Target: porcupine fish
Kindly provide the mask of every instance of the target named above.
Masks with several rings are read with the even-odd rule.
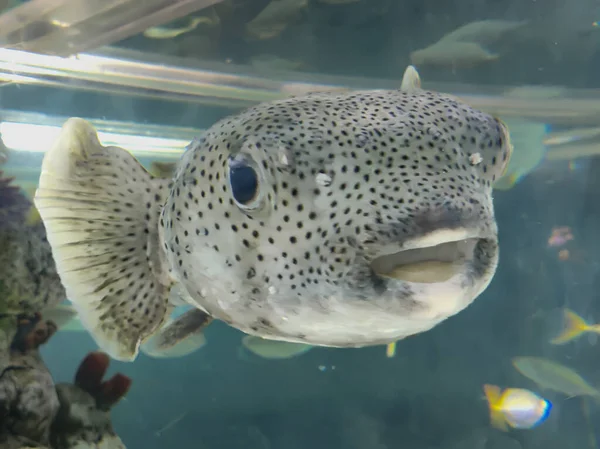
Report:
[[[263,103],[217,122],[187,147],[171,180],[152,177],[127,150],[102,146],[93,127],[83,119],[69,118],[51,149],[45,155],[35,201],[45,225],[61,279],[81,320],[102,349],[118,360],[135,360],[140,345],[160,329],[175,304],[183,301],[203,312],[202,327],[215,318],[251,335],[274,340],[333,347],[356,347],[385,344],[428,330],[467,307],[488,287],[498,264],[497,230],[491,193],[493,183],[504,173],[512,151],[508,130],[501,121],[448,95],[420,89],[417,78],[403,82],[403,89],[316,93]]]

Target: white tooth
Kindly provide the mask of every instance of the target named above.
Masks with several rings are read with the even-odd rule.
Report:
[[[380,276],[409,282],[422,283],[436,283],[445,282],[452,278],[458,271],[458,264],[436,261],[427,261],[411,264],[398,266],[388,273],[381,273]]]

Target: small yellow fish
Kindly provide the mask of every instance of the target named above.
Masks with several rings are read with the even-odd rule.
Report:
[[[386,356],[389,358],[391,358],[395,356],[396,350],[396,342],[393,342],[386,345]]]
[[[512,388],[508,388],[503,391],[497,386],[487,384],[483,386],[485,395],[489,407],[491,426],[507,432],[509,426],[515,429],[530,429],[545,421],[548,417],[552,408],[551,402],[526,389]]]
[[[203,23],[209,25],[213,25],[217,24],[214,18],[204,17],[197,17],[191,18],[190,22],[187,26],[179,28],[171,28],[159,26],[148,28],[143,33],[144,37],[155,39],[168,39],[173,38],[194,30],[199,24]]]
[[[561,334],[551,340],[550,342],[557,345],[566,343],[578,337],[585,332],[590,332],[600,334],[600,324],[589,324],[581,317],[574,312],[568,309],[564,309],[565,327],[561,333]]]

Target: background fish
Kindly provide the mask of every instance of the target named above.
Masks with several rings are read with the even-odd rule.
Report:
[[[517,429],[530,429],[540,424],[546,420],[551,412],[552,406],[551,402],[526,389],[513,388],[509,388],[502,391],[499,387],[492,385],[485,385],[484,390],[490,412],[490,418],[492,426],[504,431],[508,430],[508,426]]]
[[[553,361],[547,359],[535,357],[516,357],[512,359],[514,367],[522,374],[536,383],[539,387],[556,391],[565,394],[570,397],[583,396],[591,396],[600,401],[600,392],[589,384],[576,372],[570,368]]]
[[[171,39],[187,33],[197,28],[201,23],[212,27],[220,24],[220,18],[212,8],[209,16],[192,17],[188,19],[189,22],[186,26],[175,28],[164,26],[157,26],[146,29],[143,33],[145,37],[153,39]]]
[[[527,21],[488,20],[482,20],[468,23],[443,36],[439,41],[450,42],[471,42],[483,45],[491,44],[497,41],[506,34],[513,32],[527,25]]]
[[[300,12],[308,6],[308,0],[272,0],[256,17],[246,24],[246,32],[250,37],[261,40],[274,38],[283,32],[287,27],[289,23],[297,19]]]
[[[581,317],[574,312],[566,308],[564,311],[565,326],[561,333],[550,341],[553,344],[563,344],[573,340],[586,332],[590,332],[600,334],[600,324],[589,324]]]
[[[411,64],[418,66],[428,66],[449,67],[454,69],[466,67],[470,67],[498,59],[499,55],[491,52],[480,45],[476,43],[468,42],[450,42],[440,41],[425,48],[415,51],[410,54],[410,58]]]

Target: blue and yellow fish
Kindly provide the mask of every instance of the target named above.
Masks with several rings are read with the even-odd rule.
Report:
[[[529,390],[516,388],[509,388],[502,391],[500,387],[487,384],[484,387],[484,392],[489,406],[491,425],[500,430],[507,431],[509,426],[515,429],[530,429],[545,421],[548,417],[552,408],[551,402],[542,398]]]

